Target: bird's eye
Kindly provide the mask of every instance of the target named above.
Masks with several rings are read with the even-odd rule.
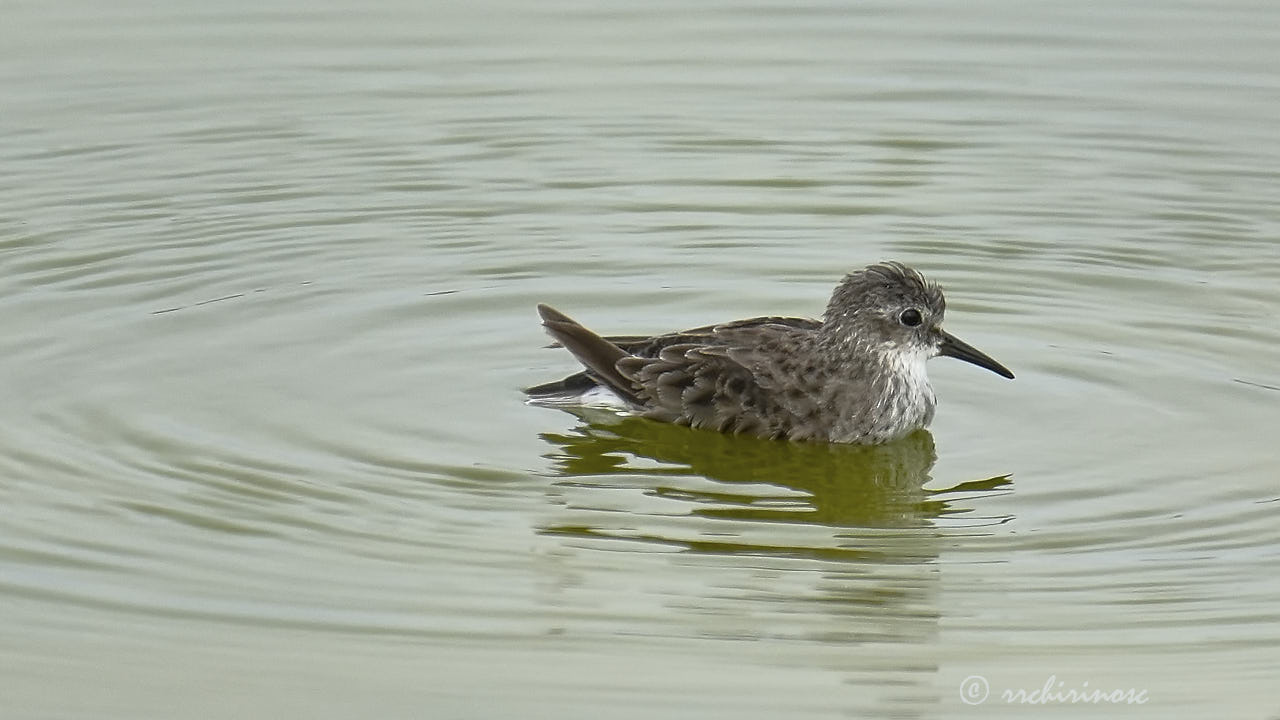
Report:
[[[918,327],[922,322],[922,315],[917,309],[911,308],[902,312],[899,319],[902,325],[909,327]]]

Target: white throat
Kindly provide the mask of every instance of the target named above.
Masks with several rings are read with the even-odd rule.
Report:
[[[882,399],[883,417],[882,426],[893,437],[927,426],[932,420],[937,401],[927,374],[927,362],[931,355],[926,348],[904,350],[900,348],[893,348],[881,354],[883,372],[887,370],[881,390],[884,394]]]

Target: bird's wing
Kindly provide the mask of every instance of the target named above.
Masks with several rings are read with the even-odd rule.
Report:
[[[790,398],[776,389],[776,380],[763,353],[767,344],[800,330],[794,324],[769,322],[769,317],[708,328],[703,332],[684,335],[681,341],[664,344],[653,357],[631,354],[616,361],[618,372],[629,379],[643,402],[644,414],[655,419],[730,432],[797,439],[797,403],[806,402],[804,397]]]
[[[819,321],[797,318],[761,317],[652,337],[601,337],[548,305],[537,306],[549,334],[581,362],[586,370],[559,381],[526,390],[536,396],[542,391],[552,394],[569,389],[583,390],[595,383],[608,388],[646,417],[724,432],[802,439],[821,437],[820,428],[804,420],[812,415],[814,402],[806,393],[790,393],[780,386],[790,368],[777,366],[778,353],[770,351],[770,346],[797,334],[817,329]]]
[[[562,313],[546,305],[540,304],[538,310],[548,333],[574,355],[586,369],[587,376],[596,382],[607,387],[624,400],[634,405],[643,406],[645,401],[638,393],[632,381],[618,370],[617,363],[624,358],[630,357],[626,351],[591,331]],[[572,381],[572,377],[561,383]]]
[[[646,357],[656,357],[663,348],[677,344],[700,343],[723,344],[732,332],[739,330],[749,330],[768,325],[791,327],[800,329],[813,330],[821,325],[821,321],[805,318],[766,316],[734,321],[720,324],[703,326],[682,331],[652,336],[633,335],[629,336],[606,336],[605,338],[629,353]]]
[[[656,358],[664,348],[677,345],[725,345],[737,331],[748,331],[768,325],[794,328],[804,330],[812,330],[822,325],[820,321],[807,318],[768,316],[741,320],[715,325],[708,325],[682,331],[652,336],[643,335],[607,336],[599,338],[616,346],[627,354],[650,358]],[[524,392],[535,397],[568,394],[579,394],[599,384],[609,385],[598,380],[597,373],[585,371],[570,375],[562,379],[526,388]],[[582,327],[570,318],[548,306],[540,305],[538,310],[543,316],[545,326],[547,318],[543,308],[552,315],[555,322],[569,322]],[[565,346],[549,325],[548,331],[556,341],[547,346],[554,348]]]

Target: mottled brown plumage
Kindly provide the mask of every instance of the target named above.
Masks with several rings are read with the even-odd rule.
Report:
[[[940,329],[946,302],[939,287],[905,265],[889,262],[850,273],[834,291],[823,319],[760,317],[655,336],[602,337],[545,304],[538,307],[547,331],[587,368],[563,380],[527,389],[531,402],[550,405],[578,404],[583,398],[607,396],[632,412],[657,420],[729,432],[788,439],[857,443],[884,442],[929,424],[936,403],[923,366],[927,358],[941,353],[957,357],[1012,378],[1007,368]]]

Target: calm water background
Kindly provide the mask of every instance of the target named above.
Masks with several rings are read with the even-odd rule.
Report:
[[[0,700],[5,718],[472,717],[1276,717],[1280,637],[1280,203],[1280,6],[1273,3],[725,3],[113,2],[9,0],[0,27],[0,502]],[[615,424],[522,405],[518,389],[573,369],[565,353],[546,349],[531,306],[545,300],[608,332],[658,331],[757,314],[816,315],[844,271],[886,257],[921,266],[950,291],[948,328],[1018,372],[1014,383],[945,358],[930,366],[941,403],[933,431],[880,449],[772,444],[632,421]],[[1009,706],[1002,690],[1066,688],[1145,691],[1143,706]],[[964,703],[961,682],[978,674],[991,690],[983,705]]]

